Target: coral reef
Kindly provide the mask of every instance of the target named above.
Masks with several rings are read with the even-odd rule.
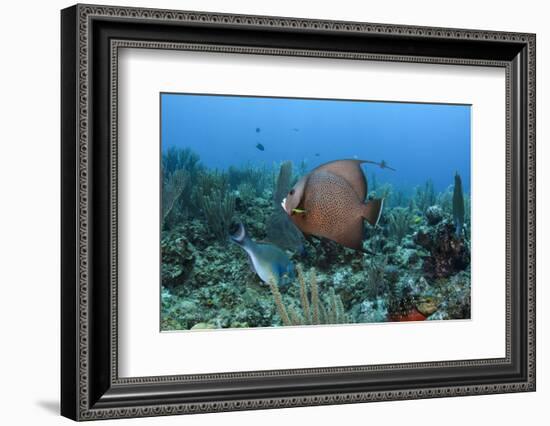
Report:
[[[443,209],[438,205],[434,205],[429,207],[428,207],[425,213],[428,225],[436,225],[442,220],[444,216]]]
[[[467,268],[470,262],[470,252],[467,244],[465,240],[456,236],[454,225],[448,222],[442,222],[434,228],[418,230],[413,240],[420,246],[429,251],[430,255],[424,259],[423,269],[426,275],[431,278],[447,278]]]
[[[206,222],[211,233],[221,240],[225,240],[228,235],[228,230],[233,218],[235,207],[235,195],[227,192],[223,192],[217,189],[212,191],[210,195],[204,195],[199,198],[201,207],[206,220]]]
[[[162,155],[162,170],[165,178],[169,176],[177,170],[186,170],[189,174],[193,182],[195,178],[204,168],[200,162],[200,157],[189,148],[183,149],[171,147]]]
[[[162,195],[162,218],[164,227],[171,227],[170,218],[175,222],[179,222],[187,218],[187,213],[186,204],[183,197],[188,198],[190,193],[190,175],[188,171],[184,169],[178,169],[172,173],[167,177]],[[180,217],[174,217],[176,210]]]
[[[256,196],[256,189],[251,183],[247,182],[241,182],[237,187],[236,195],[240,200],[246,204],[251,204]]]
[[[425,212],[427,208],[435,204],[436,202],[436,196],[434,188],[433,182],[430,178],[422,187],[417,187],[414,199],[414,202],[416,206],[421,212]]]
[[[280,208],[280,200],[301,174],[293,175],[291,162],[276,164],[271,168],[246,165],[222,171],[205,169],[192,151],[170,149],[163,156],[163,179],[161,251],[161,330],[198,330],[226,328],[398,321],[410,319],[444,320],[470,318],[470,280],[469,195],[464,192],[464,224],[462,233],[457,236],[453,215],[453,184],[437,195],[430,180],[413,192],[397,191],[380,180],[375,184],[371,177],[369,198],[387,196],[381,218],[376,226],[366,224],[362,251],[349,249],[329,240],[302,236]],[[286,250],[297,270],[297,277],[289,285],[279,288],[263,283],[247,263],[238,246],[227,244],[231,221],[241,221],[251,238],[257,241],[268,241]]]
[[[272,172],[264,167],[259,167],[248,164],[242,167],[230,166],[227,172],[227,182],[231,190],[237,189],[242,183],[249,184],[253,189],[254,195],[258,197],[263,195],[264,190],[271,185],[273,178]]]
[[[200,162],[199,156],[189,149],[181,149],[173,147],[167,150],[161,157],[162,169],[162,178],[163,188],[161,197],[163,229],[168,229],[172,227],[176,224],[185,221],[193,210],[190,200],[199,175],[204,172],[204,168]]]
[[[283,325],[308,325],[331,324],[343,324],[348,322],[348,318],[344,311],[344,306],[340,297],[335,294],[333,286],[329,290],[328,295],[324,302],[319,294],[316,276],[314,268],[311,269],[310,276],[309,287],[306,283],[306,279],[302,268],[299,264],[297,268],[298,275],[300,308],[297,307],[295,302],[286,307],[283,302],[283,299],[276,284],[270,281],[269,285],[276,308]]]
[[[184,284],[189,277],[193,269],[195,262],[194,248],[185,237],[182,235],[171,239],[166,238],[161,241],[161,251],[162,255],[161,274],[163,285],[167,287],[172,287]]]
[[[412,216],[410,212],[406,209],[401,207],[395,207],[388,216],[388,224],[390,235],[394,237],[398,244],[401,243],[402,239],[406,236],[410,229],[411,224],[412,220]]]

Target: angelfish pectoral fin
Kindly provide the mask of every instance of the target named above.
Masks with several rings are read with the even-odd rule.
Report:
[[[372,226],[376,226],[381,216],[382,211],[383,207],[383,199],[372,199],[363,205],[363,210],[362,215]]]

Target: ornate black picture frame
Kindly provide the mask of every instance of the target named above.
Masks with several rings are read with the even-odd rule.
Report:
[[[270,408],[529,391],[535,391],[535,34],[531,34],[300,19],[83,5],[76,5],[61,11],[62,97],[62,267],[61,300],[62,339],[61,414],[75,420],[84,420]],[[364,366],[329,366],[323,368],[173,376],[122,378],[118,377],[117,329],[117,52],[120,47],[175,49],[368,60],[503,67],[506,71],[506,206],[506,339],[505,358]]]

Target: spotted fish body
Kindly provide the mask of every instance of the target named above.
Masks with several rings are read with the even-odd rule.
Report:
[[[305,193],[301,207],[305,212],[304,214],[295,214],[291,216],[293,221],[302,232],[328,238],[354,248],[358,248],[362,240],[363,203],[361,203],[349,183],[341,177],[324,172],[319,172],[311,176],[307,183],[313,189]],[[346,232],[349,228],[360,229],[357,233],[347,237]]]
[[[267,283],[272,282],[280,286],[288,285],[294,277],[294,266],[284,251],[275,245],[267,243],[258,243],[249,238],[246,233],[243,225],[239,223],[239,228],[235,234],[231,236],[231,240],[242,248],[248,255],[252,269],[260,278],[263,282]]]
[[[294,223],[303,233],[327,238],[345,246],[356,249],[362,249],[363,227],[364,218],[374,226],[378,221],[382,208],[383,200],[372,200],[365,204],[364,200],[367,192],[367,183],[360,165],[363,160],[338,160],[321,166],[315,169],[308,175],[301,179],[289,193],[283,203],[283,207]]]

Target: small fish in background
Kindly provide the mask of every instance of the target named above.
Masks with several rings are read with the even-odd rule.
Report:
[[[453,209],[453,220],[455,225],[457,238],[461,237],[464,224],[464,217],[465,213],[464,204],[464,198],[462,188],[462,183],[460,175],[456,171],[455,176],[455,181],[453,193],[453,201],[452,205]]]
[[[300,129],[296,128],[291,129],[295,132],[299,132]]]
[[[265,283],[274,282],[281,287],[290,284],[294,277],[294,266],[285,252],[277,246],[267,243],[258,243],[249,238],[242,223],[236,224],[236,230],[230,237],[231,241],[237,244],[247,253],[253,270],[260,278]]]
[[[319,153],[315,153],[315,156],[318,157],[321,155]]]
[[[265,147],[262,145],[264,144],[258,143],[257,142],[256,147],[257,149],[261,151],[265,151]]]
[[[260,133],[261,130],[258,126],[256,129],[256,133]]]
[[[289,192],[281,204],[294,223],[303,233],[327,238],[347,247],[362,251],[364,218],[373,226],[377,224],[382,211],[383,199],[374,199],[364,202],[368,190],[366,178],[361,167],[365,160],[351,160],[338,160],[323,164],[301,178]]]

